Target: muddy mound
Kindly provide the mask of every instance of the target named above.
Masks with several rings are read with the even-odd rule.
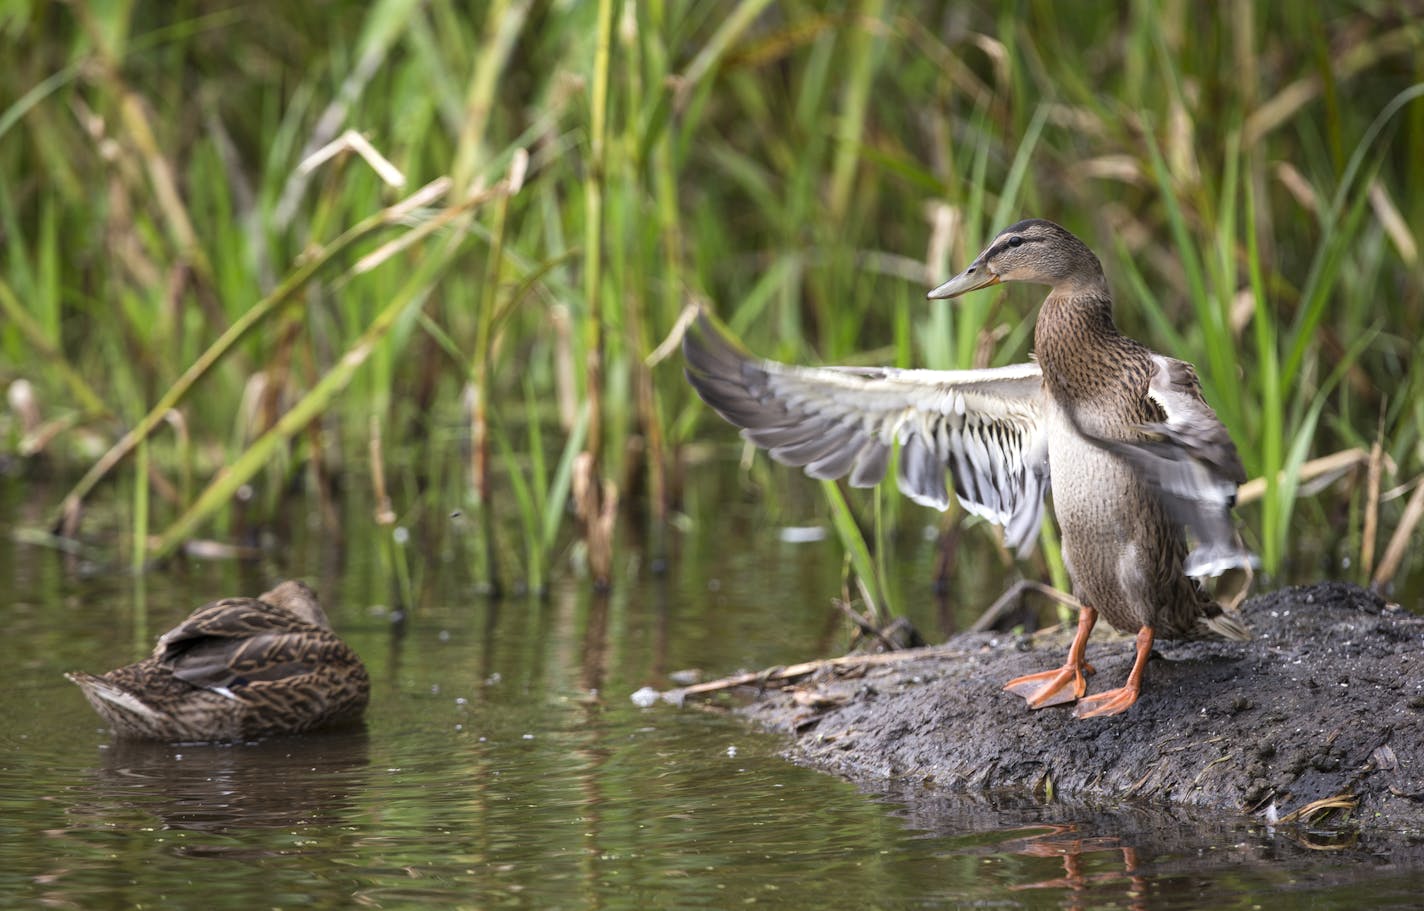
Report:
[[[1241,614],[1256,638],[1246,643],[1158,643],[1139,702],[1123,716],[1078,720],[1064,706],[1030,711],[1019,697],[1001,691],[1004,680],[1061,664],[1068,635],[965,634],[935,648],[864,659],[839,659],[778,690],[765,687],[787,677],[760,677],[761,696],[742,710],[763,725],[793,735],[792,758],[861,781],[893,779],[939,789],[1008,790],[1091,801],[1147,800],[1251,814],[1266,822],[1328,828],[1394,830],[1412,841],[1424,840],[1424,621],[1350,584],[1331,583],[1276,591],[1245,602]],[[1122,684],[1132,661],[1131,639],[1098,635],[1087,653],[1097,669],[1089,693]]]

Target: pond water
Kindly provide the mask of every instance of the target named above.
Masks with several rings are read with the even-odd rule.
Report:
[[[1185,819],[1160,808],[1074,806],[1007,795],[973,798],[891,784],[867,790],[784,761],[779,738],[750,730],[739,718],[691,708],[635,707],[628,695],[690,667],[715,675],[829,654],[846,646],[844,622],[827,604],[840,587],[841,560],[833,543],[796,543],[722,486],[689,492],[689,513],[702,518],[678,534],[667,576],[631,567],[607,599],[565,573],[547,597],[492,600],[476,594],[467,557],[448,537],[413,534],[404,551],[416,597],[396,623],[392,553],[363,506],[351,506],[343,542],[294,522],[281,546],[256,565],[188,561],[139,579],[23,540],[56,492],[0,478],[0,557],[4,723],[0,734],[0,907],[111,908],[779,908],[1418,908],[1424,872],[1382,857],[1313,847],[1236,819]],[[369,665],[374,689],[366,730],[229,746],[115,744],[63,671],[108,669],[148,651],[154,637],[205,600],[232,594],[255,594],[288,574],[316,585],[338,629]],[[983,602],[945,609],[909,580],[900,594],[920,627],[936,638],[944,626],[970,621]],[[896,542],[907,580],[928,579],[933,553],[928,543]],[[793,499],[787,525],[800,519]]]

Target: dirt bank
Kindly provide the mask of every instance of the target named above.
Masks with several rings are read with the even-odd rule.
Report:
[[[1029,711],[1021,699],[1000,690],[1009,677],[1058,666],[1066,652],[1067,634],[1027,637],[1002,634],[967,634],[905,658],[872,663],[847,661],[762,693],[741,710],[765,727],[792,735],[791,758],[862,782],[892,781],[924,790],[1006,790],[1093,802],[1141,800],[1255,815],[1261,821],[1397,835],[1397,843],[1424,844],[1424,620],[1349,584],[1329,583],[1263,594],[1243,604],[1241,613],[1256,637],[1248,643],[1160,643],[1149,667],[1143,697],[1126,715],[1076,721],[1065,707]],[[1121,684],[1131,664],[1131,640],[1096,634],[1088,652],[1099,673],[1090,680],[1090,693]]]

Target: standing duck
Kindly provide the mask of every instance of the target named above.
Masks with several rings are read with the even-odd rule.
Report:
[[[1122,713],[1137,701],[1154,638],[1249,638],[1249,631],[1207,596],[1195,579],[1251,565],[1252,559],[1240,546],[1229,514],[1245,472],[1228,432],[1203,397],[1193,366],[1155,353],[1116,329],[1108,287],[1099,260],[1079,238],[1053,222],[1029,218],[1002,231],[963,272],[929,293],[931,299],[947,299],[1005,281],[1049,285],[1035,328],[1036,362],[992,369],[953,371],[791,366],[747,357],[702,316],[683,339],[688,378],[703,400],[774,458],[824,480],[848,475],[851,486],[871,487],[883,478],[893,444],[900,444],[898,479],[900,490],[921,504],[947,509],[946,469],[952,477],[954,493],[967,510],[1005,527],[1005,543],[1025,555],[1035,542],[1050,481],[1065,561],[1081,609],[1077,631],[1062,668],[1016,678],[1005,685],[1035,708],[1076,701],[1076,717]],[[1119,631],[1136,634],[1136,658],[1125,685],[1086,697],[1086,643],[1099,615]],[[1197,544],[1188,552],[1186,527]]]
[[[316,727],[360,720],[368,701],[370,682],[362,661],[334,632],[312,588],[293,579],[256,598],[227,598],[197,608],[184,622],[160,637],[151,657],[97,676],[80,672],[65,675],[80,687],[90,703],[120,737],[168,741],[231,741],[302,732]]]

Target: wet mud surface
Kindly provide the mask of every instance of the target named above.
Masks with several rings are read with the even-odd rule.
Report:
[[[741,711],[764,727],[791,735],[790,758],[877,787],[909,788],[926,797],[953,791],[1006,793],[1108,807],[1139,804],[1176,807],[1176,813],[1219,812],[1318,834],[1354,833],[1366,841],[1424,854],[1424,620],[1350,584],[1329,583],[1262,594],[1242,604],[1241,617],[1254,631],[1251,642],[1158,642],[1139,703],[1120,716],[1075,720],[1068,705],[1030,711],[1022,699],[1000,689],[1011,677],[1057,667],[1067,654],[1068,632],[1034,637],[974,632],[892,663],[830,666],[781,690],[766,689]],[[1089,693],[1121,685],[1132,663],[1132,639],[1095,633],[1087,653],[1098,672],[1089,681]]]

